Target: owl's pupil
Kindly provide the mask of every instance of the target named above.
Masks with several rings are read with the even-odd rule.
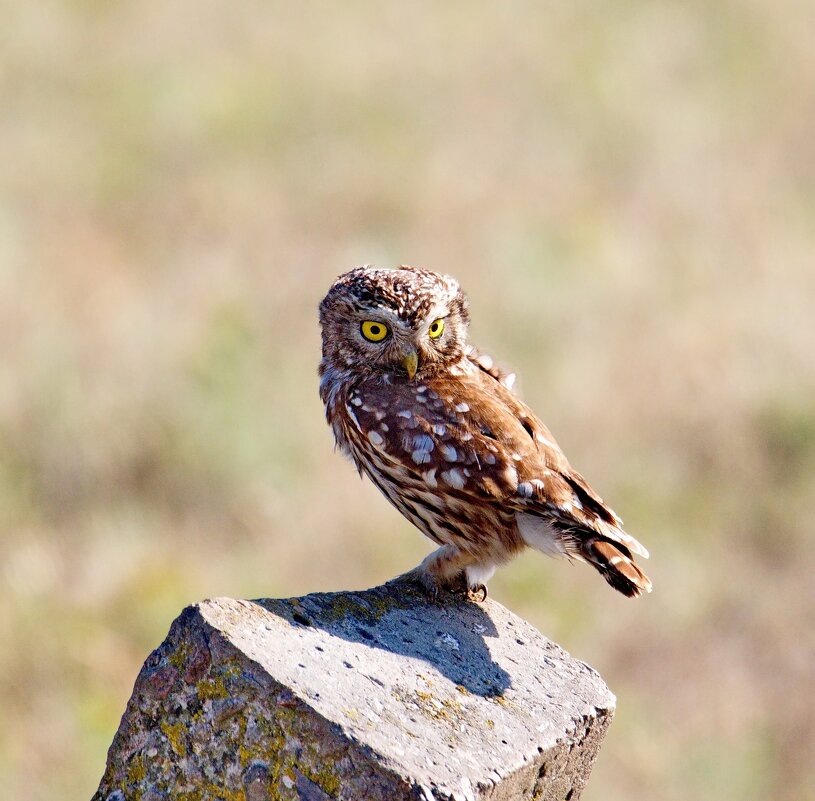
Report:
[[[372,335],[377,336],[378,336],[380,332],[380,328],[375,325],[370,327],[370,331]]]

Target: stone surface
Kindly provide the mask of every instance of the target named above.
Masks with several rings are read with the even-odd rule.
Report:
[[[309,595],[299,599],[246,601],[218,597],[187,608],[173,624],[166,640],[145,662],[109,752],[106,769],[94,801],[189,799],[395,801],[402,799],[466,801],[515,799],[578,800],[613,713],[615,699],[598,674],[496,602],[475,603],[461,597],[432,601],[411,586],[394,582],[367,591]]]

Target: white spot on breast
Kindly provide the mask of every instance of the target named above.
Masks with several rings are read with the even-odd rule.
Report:
[[[416,387],[416,392],[419,393],[423,393],[427,391],[427,387],[424,385],[420,385]]]
[[[363,403],[362,399],[359,396],[355,396],[351,398],[351,402],[353,405],[358,407],[362,405]]]
[[[412,460],[418,465],[430,462],[431,458],[430,454],[426,451],[422,450],[414,450],[411,455]]]
[[[376,431],[373,430],[368,432],[368,438],[371,443],[376,446],[381,446],[384,441],[383,437]]]
[[[384,432],[388,432],[389,430],[389,426],[384,422],[380,424],[380,429]]]
[[[455,447],[447,444],[440,446],[440,452],[445,459],[450,462],[454,462],[458,460],[458,453]]]
[[[464,431],[460,436],[461,441],[468,441],[472,439],[473,438],[471,433]]]
[[[539,479],[532,479],[531,484],[540,492],[544,491],[545,487],[544,483]]]
[[[464,476],[458,468],[454,468],[447,471],[443,471],[441,474],[441,478],[451,487],[457,489],[463,489],[465,482]]]
[[[470,411],[470,408],[466,402],[460,402],[454,407],[457,412],[464,413]]]
[[[408,410],[400,410],[397,412],[397,416],[402,417],[408,419],[410,419],[413,415],[412,411]]]
[[[522,457],[517,453],[513,453],[511,456],[512,459],[516,461],[521,461]]]
[[[490,465],[494,465],[496,463],[496,459],[493,453],[487,452],[489,453],[484,454],[482,458],[485,463]]]
[[[441,424],[434,424],[433,429],[434,433],[439,436],[443,436],[447,433],[447,429],[445,425]]]
[[[379,410],[376,410],[375,415],[376,420],[379,421],[383,420],[385,416],[385,413]]]
[[[430,486],[434,488],[438,487],[438,483],[436,479],[436,473],[437,469],[433,468],[423,473],[423,477],[426,483]]]

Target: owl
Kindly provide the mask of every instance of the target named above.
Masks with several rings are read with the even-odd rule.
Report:
[[[579,473],[572,468],[551,433],[513,390],[513,376],[499,369],[488,356],[467,343],[468,302],[455,278],[406,265],[394,270],[363,266],[338,276],[319,306],[323,356],[319,368],[321,398],[338,446],[400,512],[439,547],[406,576],[420,582],[433,596],[445,591],[463,591],[486,597],[486,582],[498,567],[527,547],[548,555],[589,563],[615,589],[630,598],[651,590],[651,582],[635,562],[634,555],[648,558],[647,549],[622,529],[622,522]]]

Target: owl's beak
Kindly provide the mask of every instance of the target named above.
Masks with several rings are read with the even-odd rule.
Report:
[[[416,350],[412,350],[403,357],[402,363],[408,374],[409,379],[412,380],[417,372],[418,364],[418,355]]]

